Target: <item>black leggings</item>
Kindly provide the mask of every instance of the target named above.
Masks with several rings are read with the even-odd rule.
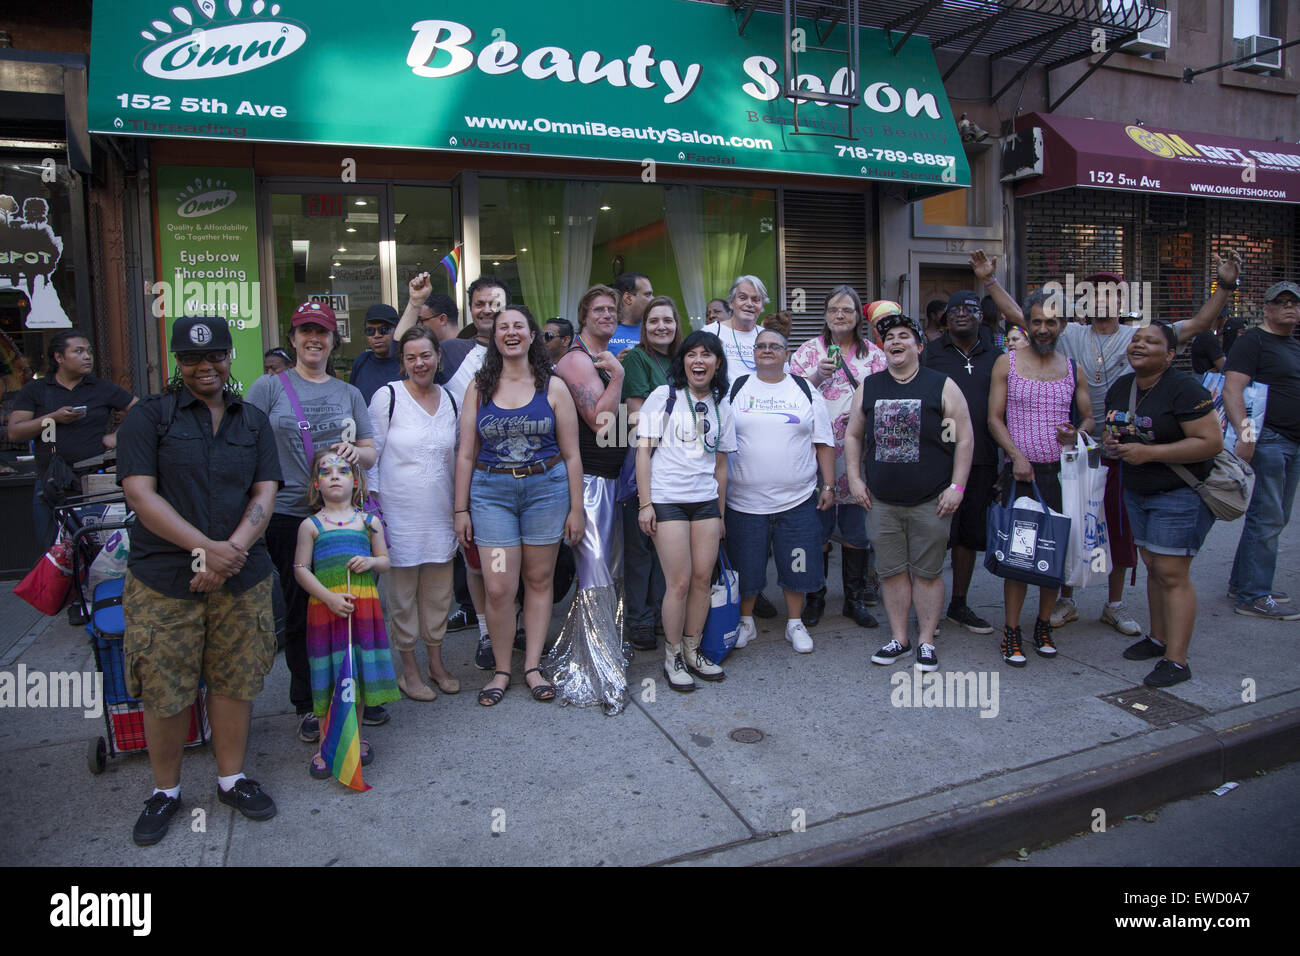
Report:
[[[280,579],[285,606],[284,656],[290,675],[290,701],[299,715],[312,713],[313,703],[306,643],[306,626],[308,595],[297,583],[293,567],[299,528],[304,519],[291,515],[273,514],[270,520],[266,536],[267,547]]]

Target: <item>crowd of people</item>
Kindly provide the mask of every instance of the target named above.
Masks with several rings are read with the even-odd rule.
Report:
[[[470,284],[471,337],[456,337],[456,303],[433,296],[427,274],[411,279],[404,313],[378,305],[366,314],[367,345],[350,384],[331,374],[339,323],[327,304],[305,302],[292,312],[287,350],[273,349],[244,397],[230,383],[230,334],[222,318],[182,317],[172,327],[175,379],[128,414],[117,438],[119,479],[141,526],[132,539],[125,604],[129,688],[143,703],[155,788],[133,833],[139,844],[157,842],[178,809],[185,708],[206,681],[222,799],[254,820],[275,815],[274,801],[242,772],[250,705],[272,663],[271,586],[281,587],[287,611],[284,642],[298,737],[318,748],[307,766],[312,777],[331,776],[319,748],[334,686],[349,653],[363,728],[390,720],[386,705],[402,696],[426,703],[461,689],[440,653],[449,628],[479,625],[475,664],[492,675],[476,696],[482,707],[500,706],[511,688],[513,651],[523,651],[523,681],[532,700],[622,710],[628,705],[627,667],[635,650],[659,654],[669,688],[684,693],[728,676],[701,644],[721,552],[740,580],[739,651],[758,637],[754,617],[785,615],[784,637],[796,654],[809,654],[826,607],[828,556],[839,544],[845,618],[871,630],[882,601],[890,638],[870,658],[883,666],[913,655],[918,670],[936,671],[941,618],[980,635],[995,629],[966,603],[991,503],[1029,495],[1061,511],[1060,452],[1091,435],[1109,467],[1105,506],[1112,573],[1101,620],[1137,640],[1122,655],[1156,662],[1145,683],[1162,688],[1186,680],[1196,601],[1188,571],[1215,518],[1182,473],[1203,481],[1224,441],[1210,395],[1196,377],[1171,366],[1181,345],[1213,329],[1238,281],[1240,258],[1231,250],[1218,257],[1214,295],[1189,321],[1124,325],[1103,310],[1088,325],[1066,321],[1041,293],[1018,303],[995,280],[996,263],[977,251],[970,260],[978,291],[959,291],[924,326],[890,302],[866,303],[846,284],[826,295],[821,331],[791,351],[788,316],[762,316],[770,296],[758,276],[740,275],[697,332],[641,274],[587,290],[573,319],[538,320],[490,275]],[[1246,421],[1242,389],[1253,381],[1270,385],[1263,430],[1243,430],[1235,452],[1259,471],[1229,584],[1237,612],[1278,621],[1300,619],[1272,584],[1278,543],[1300,475],[1300,285],[1281,281],[1265,294],[1263,325],[1243,332],[1226,356],[1224,400],[1229,421]],[[1079,615],[1074,595],[1041,586],[1031,640],[1039,657],[1056,656],[1056,631]],[[1028,585],[1005,580],[1001,659],[1026,666],[1020,619]],[[1147,570],[1149,629],[1124,604],[1124,575],[1140,555]],[[44,389],[73,391],[86,375],[71,354]],[[577,587],[558,635],[547,641],[554,606],[568,586],[567,567]],[[770,564],[782,595],[779,605],[763,607]],[[950,552],[952,582],[945,615],[943,567]],[[40,394],[50,412],[74,400]],[[376,748],[362,740],[360,763],[375,760]]]

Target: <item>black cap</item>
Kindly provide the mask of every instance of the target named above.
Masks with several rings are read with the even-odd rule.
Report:
[[[233,343],[226,318],[214,316],[181,316],[173,325],[170,346],[171,353],[202,351],[229,350],[233,349]]]
[[[908,328],[916,338],[918,343],[924,343],[924,336],[920,326],[915,320],[900,313],[894,313],[879,319],[876,324],[876,330],[882,342],[889,331],[900,326]]]
[[[381,322],[395,327],[399,322],[399,316],[397,312],[392,306],[382,303],[376,303],[368,308],[365,317],[365,322]]]
[[[972,309],[978,313],[981,309],[981,298],[976,292],[967,290],[961,290],[952,294],[949,299],[947,305],[947,310],[951,310],[966,307]]]

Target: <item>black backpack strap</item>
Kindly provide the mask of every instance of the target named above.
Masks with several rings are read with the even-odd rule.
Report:
[[[395,408],[395,391],[393,385],[390,383],[386,383],[384,387],[387,389],[390,395],[390,404],[387,417],[388,424],[391,425],[391,423]]]
[[[163,396],[164,413],[156,424],[157,437],[161,440],[169,432],[174,420],[179,404],[179,396],[173,393]]]
[[[811,404],[812,398],[811,387],[808,381],[801,376],[791,373],[790,377],[794,379],[801,390]]]
[[[748,381],[749,374],[739,376],[733,383],[729,395],[729,401],[734,402],[736,397],[743,385]]]
[[[454,416],[458,416],[458,407],[455,399],[449,389],[444,386],[440,386],[448,399],[450,401]]]
[[[675,407],[677,396],[675,387],[670,384],[668,396],[665,407],[665,418],[671,415]]]

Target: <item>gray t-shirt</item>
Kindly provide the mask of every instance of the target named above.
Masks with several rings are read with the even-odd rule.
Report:
[[[275,513],[303,517],[312,513],[307,496],[309,484],[308,463],[297,417],[277,376],[265,375],[256,380],[248,390],[246,401],[265,412],[272,426],[283,476],[283,483],[276,497]],[[335,378],[319,383],[304,380],[293,368],[287,372],[310,427],[310,436],[316,450],[340,441],[349,419],[355,423],[355,440],[374,438],[368,409],[359,390],[353,386]]]
[[[1138,327],[1121,323],[1116,332],[1108,335],[1097,335],[1089,326],[1070,321],[1066,326],[1059,340],[1060,350],[1082,370],[1088,382],[1094,423],[1093,437],[1099,440],[1105,416],[1107,391],[1122,376],[1132,371],[1126,352]],[[1180,333],[1182,323],[1174,323],[1175,331]]]

